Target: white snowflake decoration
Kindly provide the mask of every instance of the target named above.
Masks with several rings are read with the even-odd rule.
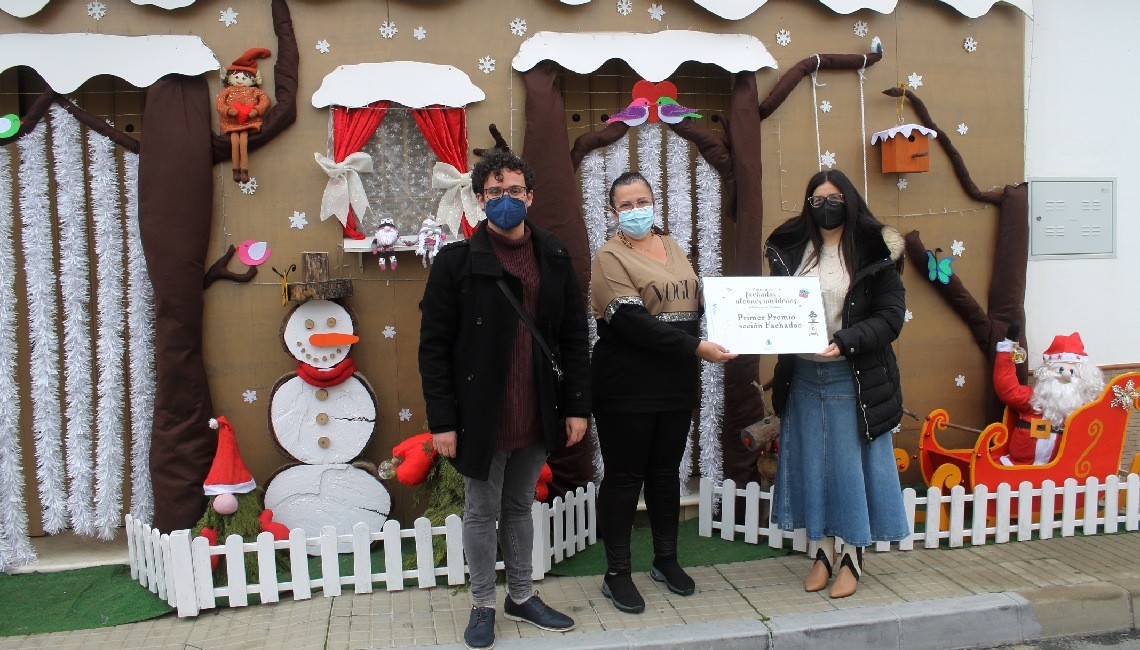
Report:
[[[242,396],[244,401],[251,404],[257,400],[258,396],[257,391],[252,389],[248,389],[243,392]]]
[[[525,20],[521,18],[515,18],[508,24],[512,33],[517,36],[522,36],[526,34],[528,28]]]
[[[904,190],[908,187],[908,182],[906,178],[900,178],[896,185],[899,190]]]
[[[820,110],[825,113],[829,113],[832,108],[832,104],[827,100],[823,100],[820,105]]]
[[[967,135],[969,127],[964,123],[960,123],[957,127],[957,132],[962,135]]]
[[[908,77],[908,81],[907,85],[911,88],[916,89],[923,85],[922,76],[913,71]]]
[[[496,60],[489,56],[485,56],[481,58],[480,57],[478,65],[479,69],[486,74],[489,74],[495,70]]]
[[[836,155],[834,152],[826,151],[820,155],[820,164],[829,168],[835,167],[836,161]]]
[[[647,10],[652,20],[662,21],[663,17],[666,12],[661,4],[652,4]]]
[[[315,49],[322,54],[327,54],[331,48],[330,44],[327,40],[323,39],[316,43]]]
[[[969,53],[973,53],[977,50],[978,42],[972,37],[968,37],[964,40],[963,45],[964,49]]]
[[[299,230],[303,229],[308,223],[306,213],[301,211],[294,211],[289,220],[291,229],[295,228]]]
[[[402,408],[399,412],[398,416],[401,421],[410,421],[412,417],[412,411],[407,408]]]
[[[257,190],[258,186],[256,178],[252,178],[247,182],[240,182],[239,187],[242,193],[248,195],[254,194]]]
[[[1123,388],[1117,386],[1113,386],[1114,398],[1110,404],[1110,407],[1119,407],[1125,410],[1132,408],[1140,408],[1136,405],[1140,404],[1140,390],[1136,389],[1132,380],[1128,380]]]
[[[913,320],[914,316],[913,312],[907,308],[904,312],[904,323]]]
[[[617,12],[622,15],[626,16],[633,12],[632,0],[618,0],[616,7]]]
[[[384,327],[382,331],[384,338],[394,338],[396,335],[396,331],[395,326],[389,325]]]
[[[391,39],[398,33],[398,31],[395,21],[384,21],[379,29],[381,36],[386,39]]]
[[[424,40],[427,35],[426,29],[422,26],[417,26],[413,31],[413,37],[417,40]]]
[[[964,254],[964,243],[959,240],[953,240],[951,247],[952,254],[955,256],[960,257]]]
[[[857,21],[853,27],[853,31],[855,35],[861,38],[866,36],[869,32],[869,26],[867,22],[861,21]]]
[[[94,0],[96,1],[89,2],[86,7],[87,13],[91,18],[97,21],[106,15],[106,6],[102,1]]]
[[[966,380],[965,376],[960,374],[961,375],[956,376],[954,380],[955,384],[958,388],[964,387]]]
[[[224,23],[227,28],[237,23],[239,13],[235,11],[232,7],[228,7],[227,9],[219,12],[220,16],[219,21]]]
[[[785,29],[781,29],[776,33],[775,38],[777,43],[781,46],[786,46],[790,44],[791,40],[791,34],[789,30]]]

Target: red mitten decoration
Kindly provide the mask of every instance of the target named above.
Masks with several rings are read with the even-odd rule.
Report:
[[[271,532],[275,540],[280,541],[288,540],[290,531],[288,527],[272,520],[273,514],[271,509],[264,509],[259,517],[261,532]]]
[[[425,480],[433,462],[438,454],[432,446],[432,434],[428,432],[411,437],[393,448],[393,457],[402,460],[395,470],[397,478],[403,485],[412,486],[420,484]]]
[[[536,483],[535,496],[535,501],[545,502],[549,495],[549,484],[553,479],[552,471],[548,464],[544,463],[541,469],[539,478]]]
[[[211,546],[218,546],[218,532],[209,527],[203,527],[200,531],[200,536],[206,538]],[[217,555],[210,556],[211,565],[211,569],[215,570],[220,562],[221,556]]]

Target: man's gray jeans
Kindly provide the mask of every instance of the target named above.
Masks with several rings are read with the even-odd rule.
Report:
[[[527,447],[494,453],[487,481],[464,477],[465,501],[463,520],[463,546],[470,572],[470,588],[473,607],[495,607],[496,521],[498,525],[497,542],[502,549],[509,596],[516,602],[522,603],[533,595],[532,578],[532,549],[534,534],[531,512],[536,483],[547,456],[544,442]]]

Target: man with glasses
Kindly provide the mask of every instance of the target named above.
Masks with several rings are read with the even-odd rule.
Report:
[[[590,413],[587,323],[575,272],[564,243],[524,219],[533,199],[534,174],[523,159],[509,152],[492,151],[471,172],[472,187],[486,216],[468,239],[445,246],[435,258],[422,300],[419,364],[433,445],[464,477],[463,545],[470,572],[472,608],[464,638],[468,648],[488,648],[494,645],[496,545],[502,549],[508,593],[504,608],[505,617],[554,631],[573,629],[573,619],[546,606],[534,591],[531,580],[534,532],[531,514],[536,482],[548,454],[557,445],[574,445],[583,438]]]

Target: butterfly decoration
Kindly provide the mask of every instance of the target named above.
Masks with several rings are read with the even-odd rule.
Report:
[[[296,264],[292,264],[282,273],[275,268],[271,267],[274,273],[281,277],[281,288],[282,306],[286,306],[288,303],[288,298],[289,294],[288,289],[288,278],[289,274],[297,270]]]
[[[937,281],[945,285],[949,284],[953,272],[951,267],[953,258],[949,257],[939,260],[937,255],[942,252],[942,248],[936,248],[934,252],[927,250],[927,265],[928,277],[931,282]]]

